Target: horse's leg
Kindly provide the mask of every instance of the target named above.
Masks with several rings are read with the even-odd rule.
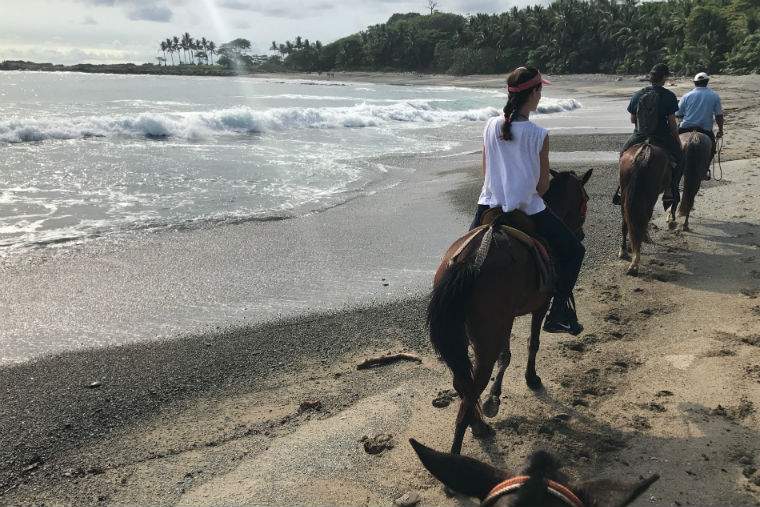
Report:
[[[532,314],[531,325],[531,334],[528,346],[529,355],[525,375],[526,382],[529,388],[535,391],[542,389],[542,383],[541,379],[536,373],[536,369],[535,365],[537,353],[540,345],[540,336],[541,326],[548,308],[548,302],[540,309]]]
[[[669,230],[673,230],[677,228],[677,223],[675,213],[677,201],[674,200],[674,202],[669,209],[667,219],[667,223]]]
[[[621,206],[622,237],[621,241],[621,245],[618,257],[624,260],[629,260],[630,256],[627,247],[627,243],[628,229],[625,217],[625,208],[626,204],[625,200]]]
[[[492,319],[487,322],[481,320],[481,326],[471,333],[475,360],[475,365],[473,377],[474,384],[473,395],[473,407],[470,422],[473,434],[477,438],[487,437],[494,434],[493,430],[483,419],[480,407],[480,396],[487,386],[494,368],[495,364],[505,345],[504,331],[507,326],[505,320]],[[506,320],[514,320],[510,315]]]
[[[689,217],[690,211],[687,211],[685,215],[685,217],[684,222],[682,226],[682,230],[687,232],[690,231],[689,222]]]
[[[631,244],[633,256],[632,260],[627,271],[627,274],[633,276],[637,276],[639,271],[640,254],[641,246],[641,242],[636,238],[632,234],[631,240]]]
[[[460,454],[465,433],[466,430],[470,423],[474,406],[471,399],[466,398],[462,398],[460,402],[456,423],[453,443],[451,449],[451,454]]]
[[[510,340],[512,327],[514,320],[508,324],[506,331],[506,342],[499,357],[499,369],[492,385],[489,396],[483,405],[483,414],[487,417],[492,418],[498,414],[500,403],[500,398],[502,391],[503,376],[511,361]]]

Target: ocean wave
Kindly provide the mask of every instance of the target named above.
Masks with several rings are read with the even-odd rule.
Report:
[[[260,133],[305,128],[325,129],[379,127],[395,124],[448,124],[467,121],[482,121],[501,113],[498,109],[491,107],[462,110],[448,110],[437,107],[434,100],[409,100],[402,102],[387,104],[364,103],[348,107],[276,108],[262,111],[244,107],[198,112],[162,112],[115,116],[100,116],[65,118],[59,117],[43,119],[15,119],[0,122],[0,142],[16,143],[118,136],[150,138],[179,138],[191,140],[209,139],[221,134]],[[537,110],[541,113],[567,111],[580,107],[580,103],[574,99],[544,99]]]
[[[545,97],[541,99],[537,108],[537,112],[543,114],[557,113],[571,111],[577,109],[582,108],[582,104],[577,100],[573,98],[557,99],[547,98]]]

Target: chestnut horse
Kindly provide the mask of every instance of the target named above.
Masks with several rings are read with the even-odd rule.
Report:
[[[623,507],[629,505],[660,478],[657,474],[635,482],[627,482],[605,479],[597,479],[571,484],[554,458],[542,450],[529,457],[527,467],[518,475],[511,474],[471,458],[459,455],[438,452],[410,439],[411,444],[426,469],[435,477],[449,488],[464,495],[479,498],[482,506],[496,507],[523,506],[562,507]]]
[[[471,426],[476,437],[485,436],[493,431],[482,419],[483,412],[480,407],[480,396],[486,387],[498,358],[500,367],[484,409],[487,417],[498,414],[503,376],[510,362],[510,337],[514,319],[521,315],[532,314],[528,361],[525,376],[528,386],[533,390],[541,389],[541,380],[534,370],[541,326],[552,294],[540,291],[538,267],[529,246],[505,235],[500,228],[491,224],[461,252],[462,246],[477,231],[472,231],[454,242],[447,251],[436,273],[427,318],[432,345],[453,374],[453,385],[461,399],[451,453],[460,453],[466,427]],[[552,172],[553,177],[544,198],[548,207],[581,239],[588,197],[583,187],[592,175],[590,169],[582,178],[571,172]],[[473,345],[475,359],[474,373],[469,355],[469,344]]]
[[[689,216],[694,204],[695,198],[699,190],[701,183],[709,168],[712,157],[712,141],[707,135],[699,132],[686,132],[680,135],[684,158],[684,184],[683,193],[678,212],[679,216],[685,217],[682,230],[689,231]],[[674,226],[676,222],[671,222]]]
[[[622,227],[622,238],[619,259],[631,259],[626,241],[629,237],[633,257],[626,274],[637,276],[639,267],[641,244],[648,236],[648,226],[658,197],[670,183],[669,156],[664,149],[647,142],[631,147],[620,155],[619,166],[621,197]],[[676,204],[672,204],[670,212],[673,220]]]

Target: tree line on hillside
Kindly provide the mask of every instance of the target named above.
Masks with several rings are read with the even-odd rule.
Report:
[[[431,14],[395,14],[387,21],[323,46],[300,37],[282,44],[273,41],[270,50],[275,51],[263,64],[298,71],[360,70],[438,72],[456,74],[503,73],[523,64],[532,64],[549,73],[643,73],[660,60],[666,62],[678,73],[690,74],[697,69],[709,72],[746,73],[760,71],[760,0],[668,0],[656,2],[640,2],[633,0],[557,0],[547,7],[533,6],[497,14],[477,14],[468,17],[431,10]]]

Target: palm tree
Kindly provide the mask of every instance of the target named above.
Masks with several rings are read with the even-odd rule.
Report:
[[[173,44],[171,38],[167,38],[164,42],[164,43],[166,47],[166,51],[169,52],[170,58],[171,56],[172,63],[174,66],[174,58],[173,60],[174,49]]]
[[[181,45],[182,49],[186,52],[186,54],[193,49],[193,40],[189,33],[190,32],[185,32],[182,37],[181,41]]]
[[[211,57],[211,65],[213,65],[213,57],[216,47],[215,43],[211,40],[207,42],[207,48]]]
[[[164,66],[166,66],[166,56],[167,46],[166,41],[161,41],[160,44],[160,49],[163,53],[163,56]]]
[[[203,50],[204,54],[204,57],[203,57],[206,61],[207,65],[208,63],[208,56],[207,52],[208,48],[208,41],[204,38],[206,37],[202,37],[199,43],[198,42],[199,50]]]
[[[178,57],[180,65],[183,63],[182,60],[182,54],[179,50],[181,49],[181,44],[179,39],[177,36],[173,36],[172,40],[172,44],[174,51],[178,52]]]

